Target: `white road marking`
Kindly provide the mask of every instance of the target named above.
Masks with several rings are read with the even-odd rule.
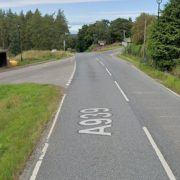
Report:
[[[31,178],[30,176],[30,180],[35,180],[37,176],[38,172],[40,168],[44,157],[47,151],[49,145],[50,144],[46,143],[45,144],[40,157],[36,164],[36,165],[34,169]]]
[[[180,98],[180,95],[168,88],[162,84],[158,82],[150,76],[136,67],[135,65],[131,64],[131,68],[132,67],[138,71],[142,74],[146,76],[157,83],[162,87],[164,88],[179,98]],[[122,60],[126,62],[128,61]]]
[[[91,108],[89,109],[84,109],[79,112],[83,113],[84,114],[79,117],[84,120],[78,123],[82,126],[94,126],[101,125],[99,128],[99,126],[94,128],[86,129],[78,131],[80,135],[81,134],[90,134],[106,136],[111,136],[111,133],[105,131],[106,129],[111,127],[112,119],[106,119],[112,116],[112,114],[108,112],[111,111],[107,108]],[[91,119],[91,117],[93,117],[96,119]]]
[[[148,127],[143,127],[143,129],[148,139],[156,153],[160,161],[168,176],[170,180],[176,180],[176,178],[173,173],[171,169],[165,159],[161,152],[156,144],[147,128]]]
[[[66,94],[65,94],[62,99],[57,112],[54,119],[52,126],[47,137],[47,141],[48,141],[52,133],[58,118],[60,112],[64,101],[66,96]]]
[[[32,174],[30,178],[30,180],[35,180],[37,176],[39,170],[41,166],[43,160],[47,151],[49,144],[47,142],[48,142],[50,137],[52,133],[58,118],[60,112],[64,101],[66,96],[66,94],[65,94],[62,99],[57,112],[55,116],[54,120],[48,135],[46,139],[46,141],[47,141],[44,146],[43,148],[40,156],[39,159],[36,164]]]
[[[111,72],[107,69],[109,68],[106,68],[107,73],[111,76],[112,76]]]
[[[66,85],[67,86],[69,86],[71,83],[73,79],[74,75],[76,71],[76,60],[75,63],[73,71]]]
[[[126,95],[117,82],[118,81],[114,81],[116,85],[120,91],[127,102],[129,102],[129,100]]]

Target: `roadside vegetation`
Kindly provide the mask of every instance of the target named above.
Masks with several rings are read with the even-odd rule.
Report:
[[[88,49],[87,51],[90,52],[94,51],[97,52],[101,52],[113,50],[117,49],[121,47],[120,43],[114,43],[112,44],[103,46],[95,45],[91,45]]]
[[[64,50],[64,40],[66,40],[66,49],[71,49],[71,50],[75,49],[76,44],[75,43],[75,37],[70,34],[67,20],[62,10],[58,10],[58,11],[51,14],[42,15],[42,14],[37,8],[34,12],[30,10],[25,13],[24,12],[18,13],[13,12],[11,9],[5,10],[0,9],[0,27],[1,31],[0,36],[0,49],[8,49],[8,53],[14,56],[18,55],[21,51],[35,50],[50,50],[55,49],[60,50]]]
[[[179,31],[180,27],[180,21],[179,17],[180,11],[180,7],[179,0],[170,0],[165,7],[160,16],[159,19],[157,17],[144,13],[137,17],[132,27],[131,34],[132,43],[127,46],[121,57],[129,61],[145,72],[149,75],[158,80],[166,86],[175,91],[180,93],[180,35]]]
[[[179,94],[180,94],[180,77],[179,75],[177,76],[171,73],[171,74],[167,72],[163,72],[154,68],[153,66],[149,66],[148,64],[142,63],[140,58],[131,55],[123,54],[125,55],[119,54],[118,57],[124,60],[126,60],[128,61],[147,74],[162,84],[171,89]],[[179,74],[179,69],[178,72]],[[179,66],[178,68],[180,68]]]
[[[113,21],[105,20],[97,21],[93,24],[88,25],[84,25],[79,31],[77,37],[77,43],[76,47],[77,51],[82,52],[89,50],[93,50],[98,48],[96,48],[98,45],[100,40],[101,41],[105,42],[108,45],[110,45],[109,48],[107,46],[107,50],[111,50],[112,49],[110,48],[114,46],[110,44],[113,44],[117,42],[122,42],[124,38],[124,32],[126,32],[126,36],[129,37],[131,33],[131,30],[133,23],[131,18],[127,19],[121,18],[119,18]]]
[[[48,122],[53,116],[56,110],[59,103],[59,99],[62,97],[62,92],[59,87],[48,85],[26,84],[20,84],[18,85],[0,85],[0,179],[4,180],[17,179],[19,174],[25,165],[37,142],[46,126]]]
[[[36,63],[41,62],[51,61],[55,60],[59,60],[65,58],[67,58],[73,56],[73,53],[66,51],[58,51],[54,52],[46,50],[46,51],[35,50],[32,50],[28,51],[24,51],[22,55],[23,57],[23,61],[21,61],[21,56],[20,54],[13,58],[10,59],[15,60],[18,62],[18,65],[23,65]]]

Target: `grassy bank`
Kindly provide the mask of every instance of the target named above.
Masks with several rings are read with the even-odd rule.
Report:
[[[144,72],[153,78],[157,80],[161,83],[167,87],[171,89],[179,94],[180,94],[180,78],[177,76],[167,73],[157,70],[150,66],[145,64],[140,63],[140,59],[134,56],[128,55],[121,55],[120,53],[119,58],[126,60],[130,62],[142,71]],[[179,73],[178,71],[177,75]]]
[[[48,51],[31,50],[29,51],[24,51],[22,55],[23,55],[23,60],[21,63],[21,56],[19,55],[15,56],[17,57],[12,58],[10,58],[19,62],[18,65],[23,65],[35,63],[48,61],[51,60],[59,60],[65,58],[67,58],[73,56],[73,54],[67,51],[66,52],[64,51],[58,51],[54,52]]]
[[[49,85],[25,84],[19,85],[0,85],[0,180],[7,180],[16,179],[19,173],[24,166],[28,158],[32,152],[47,123],[52,117],[57,108],[62,93],[58,87]]]
[[[89,47],[88,52],[93,52],[93,51],[97,52],[101,52],[113,50],[121,47],[120,44],[121,43],[114,43],[114,44],[102,46],[96,45],[91,45],[93,46]]]

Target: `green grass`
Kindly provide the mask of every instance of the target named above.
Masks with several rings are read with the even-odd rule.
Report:
[[[98,45],[93,45],[90,47],[89,48],[87,51],[89,52],[93,52],[93,51],[97,52],[101,52],[113,50],[121,47],[120,44],[121,43],[114,43],[114,44],[103,46],[102,47]]]
[[[130,55],[125,55],[119,54],[118,57],[122,59],[126,60],[130,62],[142,71],[144,72],[164,85],[174,91],[180,94],[180,78],[178,76],[172,75],[173,74],[163,72],[156,69],[148,65],[140,63],[140,59],[134,56]],[[179,74],[179,72],[177,72],[175,73]],[[177,71],[177,69],[175,70]]]
[[[53,116],[57,108],[62,92],[59,87],[48,85],[26,84],[20,84],[18,85],[0,85],[0,180],[7,180],[18,179],[18,176],[32,152],[48,122]]]
[[[65,58],[67,58],[73,56],[73,54],[67,51],[66,52],[64,51],[58,51],[54,52],[48,51],[32,50],[28,51],[24,51],[23,54],[23,60],[21,63],[20,55],[18,55],[15,57],[10,59],[16,60],[20,63],[18,63],[19,66],[24,65],[36,63],[41,62],[45,62],[51,60],[59,60]]]

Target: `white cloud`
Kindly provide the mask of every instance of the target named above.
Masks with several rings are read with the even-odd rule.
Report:
[[[28,1],[20,0],[9,0],[3,1],[5,0],[0,0],[0,8],[6,8],[19,7],[23,7],[31,5],[46,4],[55,4],[70,3],[76,3],[91,2],[100,2],[111,1],[109,0],[50,0],[52,1],[48,0],[32,0]]]

